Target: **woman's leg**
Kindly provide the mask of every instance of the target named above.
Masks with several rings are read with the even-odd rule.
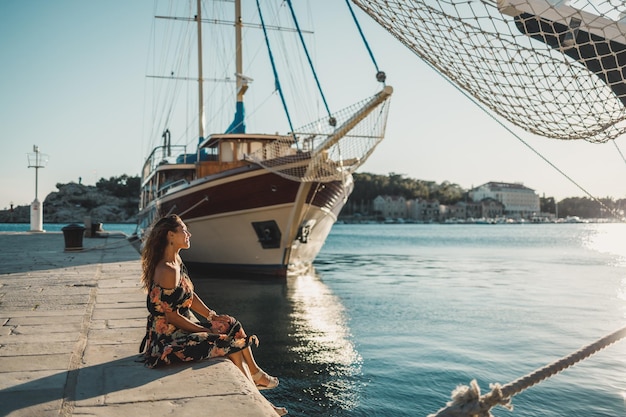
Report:
[[[278,378],[269,375],[260,368],[256,362],[252,353],[251,347],[247,345],[247,347],[229,356],[229,357],[234,356],[231,359],[239,369],[261,389],[275,388],[279,383]],[[243,328],[239,322],[236,322],[235,327],[232,327],[229,331],[229,335],[235,333],[235,337],[247,337]],[[258,344],[258,340],[253,335],[255,344]],[[250,372],[246,374],[245,368]]]
[[[253,375],[259,372],[261,370],[260,369],[256,362],[254,358],[250,347],[248,347],[239,352],[243,355],[243,359],[246,363],[251,374]]]
[[[278,378],[269,375],[260,368],[256,362],[253,355],[250,346],[240,351],[247,366],[250,371],[253,382],[258,386],[262,388],[273,388],[277,386],[279,382]]]
[[[247,378],[252,379],[250,375],[246,372],[246,370],[243,365],[244,357],[242,354],[242,351],[237,351],[237,352],[230,354],[227,356],[241,371]]]
[[[258,386],[272,387],[272,388],[278,385],[278,379],[268,375],[261,370],[256,363],[249,346],[241,351],[235,353],[228,356],[244,374]],[[289,413],[285,407],[278,407],[270,402],[270,404],[278,416],[283,416]],[[251,375],[243,369],[248,368],[253,375],[260,373],[263,376],[255,381],[254,380]],[[246,367],[242,362],[243,360],[247,365]]]

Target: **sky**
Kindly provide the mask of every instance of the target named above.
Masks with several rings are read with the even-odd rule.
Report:
[[[0,209],[31,203],[35,197],[35,168],[29,168],[28,155],[36,144],[47,159],[46,168],[38,169],[37,192],[40,202],[61,183],[78,182],[92,186],[101,178],[138,175],[149,148],[150,119],[146,117],[146,80],[150,38],[155,14],[153,0],[109,0],[105,2],[70,0],[0,0],[0,121],[2,150],[0,154]],[[394,87],[386,137],[370,158],[358,171],[385,175],[393,173],[420,180],[455,183],[466,189],[492,181],[523,183],[541,196],[562,198],[587,196],[584,192],[517,139],[442,77],[355,7],[358,17],[379,65],[387,73],[387,84]],[[626,164],[613,143],[593,144],[583,141],[563,141],[534,136],[513,128],[531,146],[594,197],[626,198]],[[332,100],[341,103],[357,102],[341,95],[354,92],[354,83],[340,84],[338,78],[362,69],[349,67],[352,62],[361,67],[365,53],[359,38],[352,35],[354,28],[344,1],[318,0],[312,4],[311,17],[321,17],[314,30],[321,38],[317,51],[334,55],[325,62],[336,70],[325,72],[324,78],[332,78]],[[615,144],[626,154],[625,138],[618,138]]]

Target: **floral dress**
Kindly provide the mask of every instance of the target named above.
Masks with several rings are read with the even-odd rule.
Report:
[[[191,284],[187,275],[183,274],[180,284],[175,289],[164,289],[157,285],[153,285],[147,296],[147,307],[150,313],[147,319],[146,334],[140,346],[140,351],[143,355],[142,361],[149,367],[153,367],[176,362],[192,361],[224,356],[241,350],[250,345],[252,337],[247,337],[238,321],[231,325],[220,322],[198,323],[204,327],[213,329],[216,333],[201,332],[192,333],[176,327],[166,321],[165,312],[178,310],[180,315],[196,321],[190,310],[194,294]]]

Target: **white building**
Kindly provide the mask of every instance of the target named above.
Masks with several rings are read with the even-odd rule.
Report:
[[[469,192],[470,196],[474,202],[478,202],[487,198],[491,198],[498,201],[504,205],[504,212],[507,216],[515,218],[529,218],[540,212],[540,199],[536,192],[520,183],[489,182],[473,189]]]
[[[373,209],[383,217],[391,219],[405,219],[407,216],[407,203],[405,198],[401,196],[387,196],[389,195],[382,196],[378,195],[373,202]]]

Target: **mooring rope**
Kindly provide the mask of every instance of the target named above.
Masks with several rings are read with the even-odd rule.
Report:
[[[491,391],[481,397],[480,388],[476,380],[472,380],[469,386],[459,386],[452,393],[452,400],[435,414],[431,414],[427,417],[493,417],[490,411],[493,406],[500,405],[512,410],[511,398],[515,395],[549,377],[554,375],[599,351],[618,341],[626,336],[626,326],[575,352],[506,385],[490,384]]]

